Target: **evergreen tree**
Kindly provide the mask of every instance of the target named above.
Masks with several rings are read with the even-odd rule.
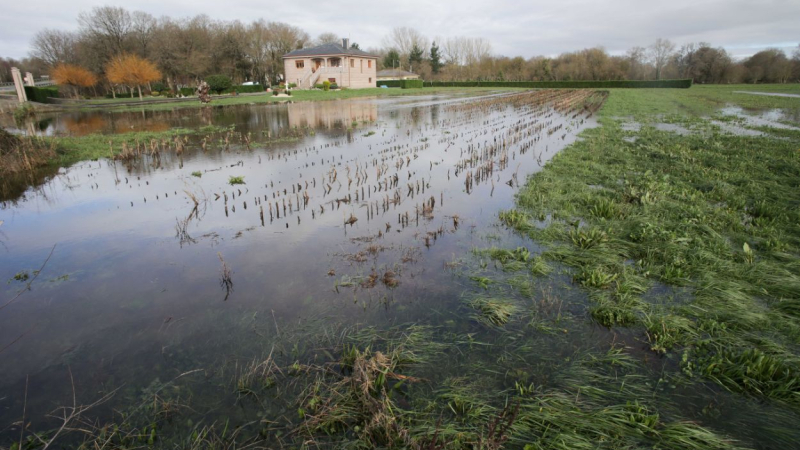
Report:
[[[409,55],[409,63],[412,67],[418,67],[422,63],[423,59],[423,50],[415,43],[412,48]]]
[[[351,45],[350,43],[350,48],[357,50],[360,50],[360,47],[358,43],[354,42]]]
[[[387,54],[384,59],[383,63],[385,68],[395,68],[400,66],[400,58],[399,54],[395,49],[391,49]]]
[[[441,57],[439,48],[434,41],[430,50],[430,63],[433,74],[438,74],[440,71],[443,65],[441,61]]]

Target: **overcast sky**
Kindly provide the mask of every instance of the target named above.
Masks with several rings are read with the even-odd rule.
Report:
[[[302,28],[313,37],[327,31],[349,37],[363,48],[379,47],[383,38],[393,26],[406,26],[414,28],[431,38],[454,36],[484,37],[490,40],[495,54],[514,56],[556,55],[562,52],[603,45],[611,54],[621,54],[633,46],[647,46],[660,36],[680,44],[703,41],[726,48],[737,59],[769,47],[782,48],[790,55],[800,42],[800,0],[679,0],[657,1],[631,0],[562,0],[556,1],[480,0],[403,0],[395,2],[380,0],[297,1],[217,0],[141,0],[134,2],[111,0],[5,0],[0,17],[0,56],[22,58],[28,54],[31,38],[42,28],[77,30],[77,15],[95,6],[114,5],[147,12],[155,16],[185,17],[204,13],[215,19],[250,21],[260,18],[270,21],[283,21]]]

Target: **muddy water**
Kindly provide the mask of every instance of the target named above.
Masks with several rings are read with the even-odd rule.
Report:
[[[4,304],[26,286],[14,276],[32,276],[46,262],[31,288],[0,312],[0,361],[0,424],[16,421],[26,401],[28,417],[40,417],[71,396],[70,371],[80,398],[91,399],[118,388],[122,393],[108,407],[120,408],[154,386],[189,372],[204,371],[194,397],[219,399],[208,392],[228,393],[229,373],[210,374],[227,362],[261,353],[273,341],[308,329],[311,334],[336,325],[389,327],[394,324],[418,322],[457,308],[466,282],[445,268],[473,248],[491,246],[498,239],[517,242],[495,223],[498,211],[511,206],[518,185],[595,122],[587,111],[570,109],[570,98],[542,93],[468,99],[437,97],[389,100],[358,100],[160,113],[137,120],[132,115],[55,118],[41,129],[46,133],[118,132],[130,129],[224,125],[254,137],[251,146],[223,143],[230,133],[212,136],[206,149],[194,138],[181,155],[168,151],[127,161],[87,161],[62,170],[46,183],[5,202],[0,213],[0,279],[4,280],[1,298]],[[291,141],[258,144],[292,129],[298,130]],[[232,290],[221,284],[222,259],[231,272]],[[229,185],[231,176],[243,177],[245,184]]]

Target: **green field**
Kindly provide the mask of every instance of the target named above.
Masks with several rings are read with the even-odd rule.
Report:
[[[541,173],[531,176],[518,195],[515,208],[500,214],[501,221],[544,248],[535,265],[561,267],[572,283],[590,295],[587,319],[628,336],[629,350],[642,343],[649,349],[636,364],[655,358],[667,360],[660,379],[730,394],[727,403],[760,404],[761,415],[775,421],[773,429],[760,431],[760,448],[777,448],[788,443],[782,439],[800,408],[800,195],[800,133],[797,121],[800,99],[754,96],[733,93],[742,86],[696,86],[689,90],[613,90],[601,113],[601,127],[583,133],[584,139],[556,156]],[[719,115],[719,108],[733,105],[755,110],[781,108],[791,117],[775,126],[749,123],[745,118]],[[747,87],[762,92],[798,93],[798,85]],[[506,249],[490,249],[488,256],[514,262]],[[615,434],[610,426],[601,425],[590,433]],[[732,128],[736,132],[762,132],[761,137],[726,132]],[[686,447],[717,448],[723,444],[707,444]],[[661,408],[671,408],[659,393]],[[716,411],[721,416],[732,416],[731,411]],[[520,268],[535,272],[533,263]],[[608,448],[629,448],[620,442]]]

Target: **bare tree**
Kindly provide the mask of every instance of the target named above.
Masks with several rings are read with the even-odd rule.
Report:
[[[383,40],[384,47],[396,49],[400,54],[401,58],[406,59],[416,44],[417,48],[428,50],[430,41],[417,30],[409,27],[395,27]]]
[[[32,56],[41,59],[47,64],[51,66],[61,63],[70,63],[75,62],[75,47],[77,39],[74,33],[49,29],[43,29],[35,35],[32,45],[33,49]]]
[[[341,39],[338,35],[332,32],[324,32],[317,37],[314,41],[314,45],[318,45],[331,44],[340,43]]]
[[[157,21],[152,15],[140,11],[136,11],[131,14],[131,21],[130,38],[132,39],[135,50],[141,57],[148,57],[151,49],[151,44],[154,38],[157,27]]]
[[[675,51],[675,44],[667,39],[658,38],[649,48],[649,53],[650,59],[655,67],[657,80],[661,80],[662,71],[669,61]]]
[[[78,17],[81,32],[95,38],[104,48],[108,54],[115,54],[123,53],[126,49],[125,44],[129,34],[133,27],[133,22],[131,14],[122,7],[104,6],[102,7],[94,7],[90,13],[81,13]]]
[[[648,67],[647,66],[647,49],[640,46],[635,46],[627,51],[626,57],[628,64],[627,78],[631,80],[643,80],[647,78]]]

